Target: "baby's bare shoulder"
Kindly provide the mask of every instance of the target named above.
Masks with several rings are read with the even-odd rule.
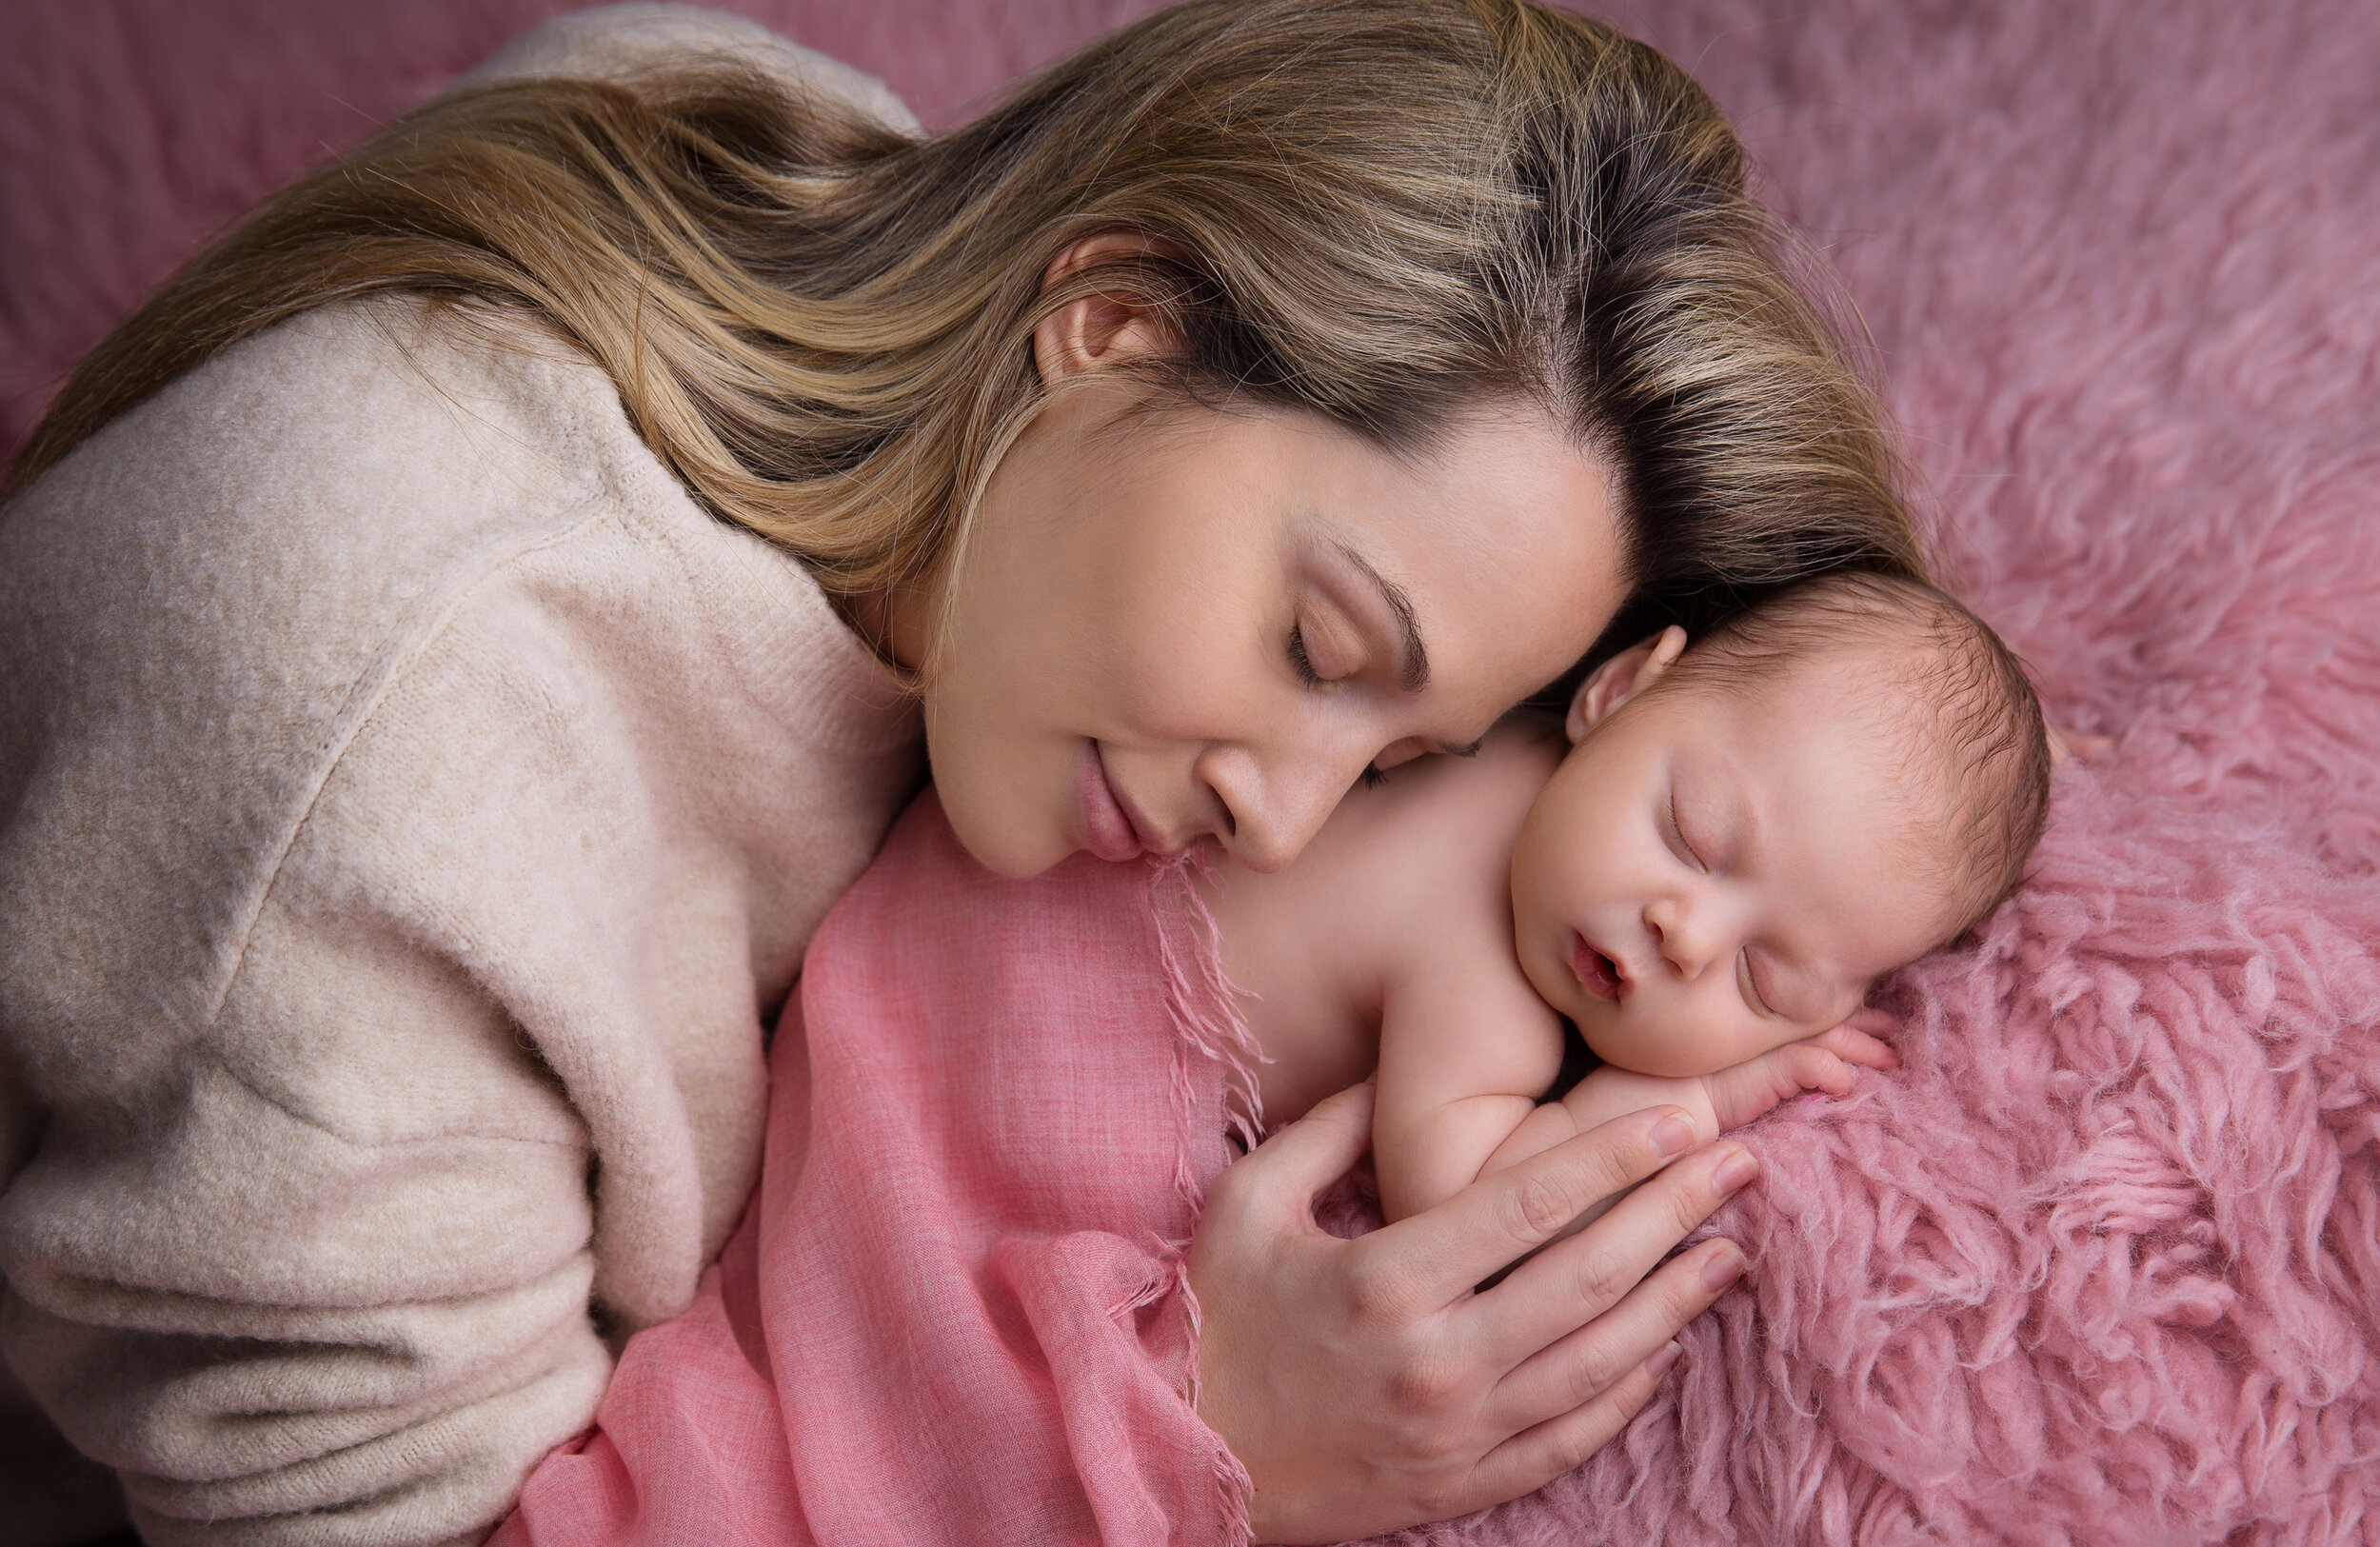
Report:
[[[1559,732],[1526,724],[1498,727],[1473,759],[1430,758],[1391,771],[1384,782],[1354,789],[1297,862],[1278,873],[1259,874],[1227,863],[1217,866],[1203,884],[1218,924],[1224,970],[1248,994],[1250,1024],[1278,1063],[1266,1066],[1266,1111],[1293,1111],[1360,1076],[1375,1057],[1377,1033],[1390,998],[1418,1004],[1417,990],[1489,981],[1499,971],[1528,991],[1511,959],[1508,873],[1512,844],[1528,808],[1559,760]],[[1477,987],[1455,997],[1480,1013]]]
[[[1447,931],[1477,912],[1483,925],[1503,920],[1506,909],[1512,844],[1531,804],[1559,762],[1563,747],[1557,725],[1517,718],[1498,724],[1473,757],[1433,756],[1403,764],[1351,791],[1297,862],[1275,875],[1257,875],[1226,865],[1217,873],[1218,911],[1264,929],[1328,930],[1341,954],[1394,954]]]
[[[1534,722],[1500,724],[1471,758],[1430,757],[1391,769],[1377,784],[1352,792],[1328,830],[1339,885],[1364,899],[1368,928],[1391,954],[1460,940],[1480,932],[1500,936],[1507,927],[1510,856],[1526,814],[1560,760],[1559,733]]]
[[[1467,863],[1489,858],[1499,871],[1508,863],[1511,845],[1529,809],[1558,764],[1564,748],[1558,727],[1540,720],[1515,718],[1498,724],[1471,757],[1433,756],[1403,764],[1380,776],[1376,785],[1357,790],[1341,807],[1350,837],[1371,851],[1400,850],[1410,857],[1439,854]]]

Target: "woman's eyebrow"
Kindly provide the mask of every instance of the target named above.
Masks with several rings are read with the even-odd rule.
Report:
[[[1398,680],[1405,692],[1418,693],[1426,684],[1432,672],[1428,655],[1418,629],[1416,611],[1405,590],[1380,574],[1368,561],[1345,543],[1335,544],[1340,555],[1375,585],[1394,618],[1401,645],[1402,658]]]

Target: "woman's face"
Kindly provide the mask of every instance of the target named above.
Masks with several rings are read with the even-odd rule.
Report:
[[[925,705],[929,752],[942,801],[959,839],[989,868],[1013,877],[1038,873],[1081,848],[1111,860],[1175,851],[1206,836],[1250,868],[1276,869],[1295,858],[1366,766],[1476,744],[1498,716],[1582,655],[1611,618],[1627,588],[1606,467],[1534,407],[1478,416],[1425,458],[1400,459],[1318,417],[1180,407],[1134,413],[1142,388],[1102,376],[1060,395],[1004,458],[989,486],[959,572]]]

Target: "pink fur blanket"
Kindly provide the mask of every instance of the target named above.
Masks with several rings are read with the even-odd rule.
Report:
[[[1622,1440],[1537,1497],[1419,1536],[1447,1543],[2380,1542],[2380,11],[2360,0],[2144,6],[2121,0],[2013,0],[1982,7],[1885,0],[1613,0],[1612,14],[1694,69],[1728,107],[1762,163],[1769,190],[1835,261],[1870,327],[1965,589],[2031,659],[2059,717],[2121,738],[2112,758],[2065,775],[2034,883],[1965,949],[1930,960],[1893,985],[1905,1067],[1843,1101],[1795,1106],[1753,1129],[1766,1180],[1719,1221],[1754,1251],[1751,1279],[1685,1336],[1686,1358]],[[306,7],[291,0],[34,0],[10,11],[0,91],[0,439],[21,436],[55,371],[212,225],[555,8],[555,0],[427,0],[399,8]],[[1012,71],[1150,8],[1146,0],[744,0],[737,8],[885,77],[935,125]]]

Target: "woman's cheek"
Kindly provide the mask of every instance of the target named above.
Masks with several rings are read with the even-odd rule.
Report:
[[[1052,729],[1055,705],[1032,694],[1005,693],[962,667],[928,696],[927,752],[937,793],[955,834],[968,852],[992,872],[1014,879],[1037,874],[1064,859],[1075,848],[1074,822],[1078,798],[1073,787],[1071,756],[1079,743]]]
[[[1265,695],[1276,685],[1265,679],[1261,663],[1244,640],[1229,637],[1209,616],[1169,617],[1154,610],[1136,621],[1127,645],[1110,657],[1116,701],[1131,707],[1136,735],[1150,742],[1250,742],[1259,739]]]
[[[1035,800],[1012,768],[1002,767],[991,749],[976,745],[957,746],[929,744],[937,793],[956,838],[977,861],[997,875],[1018,880],[1037,873],[1062,859],[1071,844],[1041,801]]]

